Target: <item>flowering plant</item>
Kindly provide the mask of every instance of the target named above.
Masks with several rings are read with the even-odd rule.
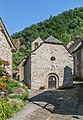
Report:
[[[6,61],[0,59],[0,91],[1,89],[0,94],[1,96],[2,94],[8,96],[9,97],[13,96],[15,98],[22,99],[23,100],[25,96],[28,96],[28,89],[24,84],[12,79],[11,78],[11,77],[8,73],[5,68],[5,66],[9,65],[10,64]]]
[[[4,120],[9,117],[11,116],[11,114],[19,110],[25,105],[26,101],[25,101],[28,95],[28,89],[24,84],[17,81],[13,80],[6,70],[5,67],[5,66],[9,65],[8,62],[4,61],[3,62],[0,58],[0,120]],[[17,102],[18,100],[18,104]]]
[[[0,92],[1,94],[6,95],[7,95],[7,91],[3,90],[1,91]]]

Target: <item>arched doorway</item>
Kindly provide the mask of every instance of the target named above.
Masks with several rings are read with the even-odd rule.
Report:
[[[49,76],[48,81],[48,89],[56,89],[56,77],[54,76]]]

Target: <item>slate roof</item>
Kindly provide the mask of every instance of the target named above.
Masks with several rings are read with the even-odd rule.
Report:
[[[80,46],[81,48],[82,42],[82,40],[79,40],[75,42],[69,47],[69,50],[71,53],[76,51]]]
[[[52,36],[51,36],[45,40],[45,42],[54,43],[62,43],[62,42]]]

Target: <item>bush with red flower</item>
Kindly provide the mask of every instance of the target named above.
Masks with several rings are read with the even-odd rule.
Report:
[[[21,109],[25,104],[28,97],[28,90],[27,85],[26,87],[23,83],[13,80],[12,78],[6,70],[6,66],[10,65],[9,64],[7,61],[3,60],[0,59],[0,120],[5,120],[11,116],[12,114],[13,113]]]
[[[4,92],[4,95],[8,98],[16,98],[24,100],[26,97],[27,99],[28,93],[28,89],[23,83],[16,81],[12,79],[11,78],[11,77],[6,70],[5,67],[9,65],[9,63],[7,61],[3,60],[0,59],[0,97]]]

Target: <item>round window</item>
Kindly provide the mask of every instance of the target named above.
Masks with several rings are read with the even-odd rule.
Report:
[[[54,56],[52,56],[51,58],[51,62],[52,61],[56,60]]]

